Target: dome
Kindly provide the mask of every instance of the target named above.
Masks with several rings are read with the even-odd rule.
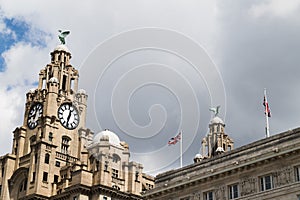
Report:
[[[49,82],[52,83],[58,83],[58,79],[55,77],[53,77],[49,79]]]
[[[55,51],[62,51],[69,52],[68,48],[64,45],[62,44],[58,45],[54,50]]]
[[[35,88],[31,88],[29,91],[30,93],[34,93],[36,89]]]
[[[224,124],[223,120],[219,117],[218,116],[214,117],[211,121],[211,124]]]
[[[85,94],[86,96],[86,91],[83,89],[79,89],[77,93],[81,94]]]
[[[114,133],[111,131],[107,129],[105,129],[105,130],[98,133],[97,133],[93,139],[93,143],[95,144],[100,142],[100,140],[108,140],[110,144],[114,145],[115,146],[120,146],[120,140],[118,136]]]
[[[203,156],[200,154],[196,154],[194,158],[197,159],[203,159]]]
[[[225,152],[223,148],[222,147],[218,147],[216,150],[216,152]]]
[[[193,160],[194,160],[194,163],[197,163],[202,161],[203,160],[203,156],[200,154],[196,154]]]

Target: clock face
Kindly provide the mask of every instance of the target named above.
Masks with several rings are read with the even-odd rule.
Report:
[[[65,103],[60,106],[58,110],[58,117],[61,123],[65,128],[70,129],[74,129],[78,126],[79,122],[79,117],[77,109],[75,107],[68,103]]]
[[[27,124],[30,129],[33,129],[37,127],[38,123],[38,119],[42,116],[43,108],[42,104],[38,103],[34,105],[33,105],[30,110],[28,115]]]

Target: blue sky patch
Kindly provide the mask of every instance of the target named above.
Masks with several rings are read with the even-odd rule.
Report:
[[[5,67],[4,58],[2,57],[2,53],[8,50],[10,47],[19,42],[23,42],[31,44],[33,46],[37,46],[44,47],[46,46],[45,37],[46,33],[40,30],[32,28],[26,21],[21,20],[14,18],[9,19],[4,17],[3,21],[5,24],[7,29],[11,30],[13,33],[4,32],[0,33],[0,64],[0,72],[1,72],[5,71]],[[33,32],[34,36],[31,36]]]

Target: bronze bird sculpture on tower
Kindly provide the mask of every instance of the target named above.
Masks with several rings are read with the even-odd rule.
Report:
[[[66,31],[58,30],[59,34],[58,36],[60,41],[62,42],[60,43],[64,45],[66,43],[65,40],[66,36],[70,34],[70,31]]]

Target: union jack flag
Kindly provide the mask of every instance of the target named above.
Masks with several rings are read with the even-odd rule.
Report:
[[[265,108],[265,115],[268,115],[266,116],[271,117],[271,114],[268,102],[267,101],[266,96],[264,96],[263,105]]]
[[[179,134],[172,138],[168,141],[168,145],[174,145],[179,141],[181,140],[181,131]]]

